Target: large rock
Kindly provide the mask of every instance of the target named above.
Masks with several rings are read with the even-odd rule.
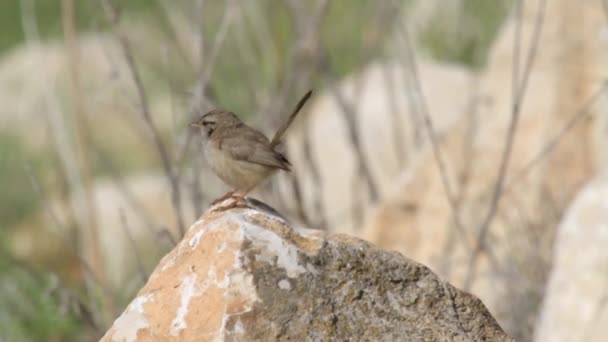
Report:
[[[606,249],[608,245],[608,169],[602,175],[588,184],[577,196],[558,229],[555,245],[555,253],[552,272],[548,284],[535,336],[535,341],[605,341],[608,334],[608,307],[606,306],[608,278],[606,272],[608,257]]]
[[[238,209],[225,212],[208,212],[193,225],[179,245],[163,258],[145,286],[108,331],[101,341],[126,341],[171,340],[190,341],[221,340],[345,340],[355,338],[362,340],[491,341],[510,341],[479,299],[446,283],[427,268],[395,252],[386,252],[356,238],[297,228],[280,218],[258,210]]]
[[[464,286],[469,275],[471,291],[481,298],[504,328],[513,336],[522,340],[531,339],[551,263],[553,237],[562,212],[581,185],[592,176],[601,157],[593,147],[602,145],[596,135],[602,130],[595,120],[581,120],[562,137],[551,153],[546,153],[528,174],[520,175],[543,151],[600,88],[607,71],[608,43],[605,37],[608,27],[599,1],[578,1],[561,0],[548,3],[537,54],[530,76],[506,176],[506,188],[485,242],[486,251],[471,266],[471,256],[481,223],[486,215],[495,186],[511,118],[511,77],[513,70],[513,43],[517,20],[513,18],[507,21],[490,53],[488,64],[479,81],[480,100],[476,112],[451,129],[440,143],[442,153],[452,191],[456,198],[462,230],[455,222],[433,152],[427,150],[413,166],[409,173],[379,207],[360,236],[382,247],[399,250],[424,263],[458,286]],[[535,30],[539,0],[523,2],[522,35],[522,49],[527,50]],[[590,114],[605,124],[604,109],[597,105],[590,108]]]

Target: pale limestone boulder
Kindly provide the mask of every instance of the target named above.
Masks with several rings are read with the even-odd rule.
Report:
[[[253,209],[238,209],[225,212],[207,212],[190,229],[179,245],[163,258],[145,286],[107,332],[101,341],[242,341],[265,340],[296,341],[346,340],[479,341],[511,341],[477,298],[456,288],[440,279],[427,268],[394,252],[386,252],[363,241],[346,236],[298,228],[278,217]]]
[[[608,277],[606,272],[608,264],[608,205],[608,171],[604,172],[584,187],[573,201],[558,229],[556,238],[552,272],[549,279],[535,334],[535,341],[604,341],[608,335],[608,309],[606,305]]]
[[[560,215],[577,189],[595,173],[601,152],[596,121],[605,122],[605,102],[592,106],[590,113],[595,120],[583,120],[565,135],[555,149],[525,177],[515,176],[529,165],[600,87],[608,70],[607,58],[608,46],[602,39],[607,26],[599,1],[574,2],[563,0],[548,3],[538,52],[531,74],[506,178],[507,189],[488,235],[487,246],[494,256],[493,261],[483,252],[473,271],[472,291],[483,299],[498,320],[513,337],[530,340],[550,268],[553,238]],[[480,225],[487,212],[509,126],[511,102],[511,85],[514,20],[509,19],[490,53],[488,64],[479,81],[479,101],[475,116],[469,116],[449,131],[440,146],[448,171],[447,177],[454,195],[461,191],[460,215],[465,231],[459,231],[455,224],[433,153],[429,150],[422,154],[402,178],[400,184],[371,217],[360,236],[385,248],[402,251],[423,262],[461,287],[468,273],[471,250]],[[538,1],[525,2],[522,26],[523,47],[528,46],[534,29]],[[466,175],[464,186],[457,181]]]

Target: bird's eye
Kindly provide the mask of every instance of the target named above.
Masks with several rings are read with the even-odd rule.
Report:
[[[207,126],[212,124],[215,122],[209,121],[204,121],[202,122],[203,126]]]

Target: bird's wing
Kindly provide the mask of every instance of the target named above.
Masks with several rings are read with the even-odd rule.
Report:
[[[259,132],[249,127],[245,126],[240,128],[238,135],[229,135],[220,140],[221,148],[229,153],[235,160],[241,160],[262,165],[290,171],[290,164],[284,156],[270,147],[270,143],[266,136]],[[249,142],[244,145],[243,141]]]

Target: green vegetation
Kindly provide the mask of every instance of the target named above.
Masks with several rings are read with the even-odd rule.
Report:
[[[512,0],[498,0],[494,1],[480,0],[461,0],[462,6],[458,9],[459,13],[446,13],[449,9],[439,13],[427,23],[419,38],[421,44],[431,56],[438,60],[443,60],[471,66],[477,68],[484,65],[489,47],[509,10]]]
[[[0,233],[5,229],[15,224],[32,213],[38,208],[39,204],[38,198],[35,194],[25,171],[25,159],[26,149],[21,143],[18,137],[5,132],[0,132],[0,228]]]
[[[66,294],[63,289],[57,287],[57,280],[22,265],[0,252],[0,339],[7,341],[77,341],[82,333],[78,326],[82,324],[78,316],[74,314],[74,303]]]
[[[0,28],[2,29],[0,35],[0,54],[24,41],[24,36],[21,11],[21,6],[29,6],[34,12],[40,33],[42,38],[47,38],[60,36],[62,32],[61,11],[62,13],[61,1],[57,0],[2,0],[0,3]],[[91,30],[100,25],[100,21],[104,19],[104,14],[100,6],[99,1],[84,1],[74,0],[76,15],[77,26],[81,29],[85,30],[87,29]],[[144,0],[131,0],[127,1],[121,1],[121,5],[127,10],[132,11],[140,11],[148,9],[156,5],[156,1]]]

